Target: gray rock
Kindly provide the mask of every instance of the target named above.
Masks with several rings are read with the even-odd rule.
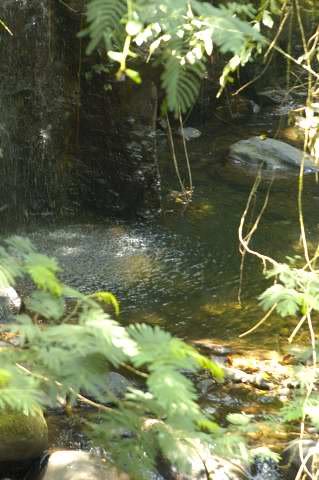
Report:
[[[292,101],[291,95],[285,89],[275,88],[270,87],[257,92],[257,95],[259,99],[262,103],[267,105],[267,104],[271,105],[286,104]]]
[[[114,402],[114,397],[117,399],[123,399],[129,387],[133,384],[122,375],[116,372],[111,371],[106,374],[105,379],[105,385],[96,385],[96,393],[92,394],[84,390],[81,392],[84,396],[100,402],[104,404],[110,404]]]
[[[86,452],[79,450],[65,450],[54,452],[50,457],[46,468],[40,480],[129,480],[129,476],[123,472],[119,472],[112,466],[108,463],[103,461],[100,457],[93,456]]]
[[[198,138],[201,136],[201,132],[197,129],[192,127],[184,127],[183,130],[183,132],[181,128],[179,128],[177,132],[178,134],[178,135],[182,137],[184,134],[185,140],[187,140],[188,141],[192,139]]]
[[[281,480],[282,478],[278,467],[278,463],[273,460],[274,459],[268,458],[263,458],[257,455],[254,459],[253,463],[250,468],[251,472],[251,478],[254,480]]]
[[[170,480],[207,480],[208,477],[211,480],[243,480],[248,477],[248,473],[243,466],[212,454],[209,448],[197,440],[190,440],[190,442],[194,447],[194,449],[188,451],[188,459],[190,463],[191,471],[189,474],[182,474],[172,467],[165,472],[164,476]]]
[[[128,389],[128,388],[132,386],[132,383],[119,373],[111,371],[107,374],[106,379],[106,391],[110,391],[116,398],[121,399],[124,397]]]
[[[21,308],[22,303],[21,299],[16,291],[13,287],[0,287],[0,323],[4,323],[10,320],[10,316],[14,315],[19,313]]]
[[[243,166],[252,167],[256,168],[262,165],[263,169],[267,169],[274,172],[289,172],[289,170],[297,172],[300,166],[301,161],[304,155],[304,172],[307,173],[319,172],[319,167],[314,162],[313,158],[309,155],[298,149],[284,142],[270,138],[262,139],[259,137],[253,137],[246,140],[242,140],[237,142],[230,147],[229,156],[229,161],[234,164],[239,164]]]

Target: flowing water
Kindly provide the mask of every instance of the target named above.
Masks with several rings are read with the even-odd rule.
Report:
[[[296,322],[295,318],[288,320],[275,317],[269,320],[253,334],[239,342],[238,335],[252,326],[263,316],[257,298],[269,283],[264,279],[260,262],[248,256],[245,262],[242,286],[242,304],[238,304],[238,290],[240,282],[240,260],[238,236],[238,226],[247,201],[252,179],[247,181],[225,175],[225,150],[234,141],[264,132],[274,134],[274,116],[269,114],[247,118],[244,125],[234,124],[217,127],[214,122],[208,122],[202,129],[202,136],[189,142],[188,146],[195,188],[192,202],[187,206],[181,204],[178,195],[171,192],[179,186],[164,138],[159,147],[163,185],[163,213],[159,219],[142,222],[127,222],[109,219],[85,219],[80,222],[29,227],[18,233],[28,235],[41,251],[58,259],[63,270],[60,277],[70,285],[88,293],[98,290],[109,290],[120,300],[122,323],[145,322],[162,327],[188,340],[210,339],[239,344],[249,350],[264,348],[273,350],[286,348],[288,337]],[[300,254],[296,189],[275,188],[271,193],[268,205],[252,243],[253,248],[283,262],[286,256]],[[224,411],[241,411],[250,400],[251,393],[236,388],[219,395],[215,394],[205,402],[206,408]],[[304,195],[304,206],[309,243],[318,241],[318,217],[319,187],[316,193],[316,187]],[[70,433],[63,423],[53,417],[50,423],[60,425],[60,437],[54,436],[52,445],[70,445]],[[258,212],[264,200],[265,191],[261,190],[254,198],[254,216]],[[177,156],[181,165],[185,163],[182,142],[176,137]],[[250,401],[260,403],[260,411],[269,411],[264,394],[256,400],[256,396]],[[79,440],[71,435],[75,446]],[[293,177],[293,185],[298,181]]]
[[[159,325],[187,339],[210,337],[231,340],[259,319],[262,312],[257,305],[256,299],[267,284],[262,274],[262,266],[255,259],[247,258],[244,269],[242,289],[242,309],[238,303],[238,294],[240,271],[238,228],[253,179],[245,180],[245,187],[241,178],[230,178],[223,163],[227,146],[239,139],[273,129],[273,118],[269,116],[253,116],[246,121],[245,127],[236,124],[217,129],[213,124],[208,123],[202,130],[202,136],[188,143],[195,189],[192,203],[184,207],[172,192],[178,185],[172,164],[165,145],[161,149],[161,166],[164,190],[163,197],[163,214],[158,220],[143,222],[126,222],[109,219],[84,220],[78,223],[31,227],[19,233],[28,235],[41,251],[58,259],[63,270],[61,276],[66,283],[87,293],[102,289],[112,291],[120,301],[123,322],[142,321]],[[284,262],[286,256],[300,254],[297,197],[295,188],[282,190],[275,188],[271,193],[268,205],[252,243],[253,248]],[[319,221],[318,217],[319,189],[317,194],[314,190],[304,198],[304,209],[310,243],[317,241]],[[265,346],[274,344],[281,332],[282,321],[269,328],[269,322],[249,338],[249,342]],[[261,190],[255,197],[253,210],[255,217],[265,199],[265,191]],[[179,162],[184,164],[182,141],[177,139],[176,143]],[[294,177],[292,181],[294,187],[298,180]]]

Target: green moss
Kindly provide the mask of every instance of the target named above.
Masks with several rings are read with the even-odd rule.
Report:
[[[38,411],[35,415],[24,415],[20,413],[6,411],[0,414],[0,461],[11,461],[24,460],[38,457],[48,447],[48,428],[42,412]]]

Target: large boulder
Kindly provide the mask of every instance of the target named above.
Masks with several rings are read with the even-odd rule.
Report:
[[[263,139],[257,136],[245,140],[241,140],[232,145],[229,152],[229,161],[235,164],[241,164],[248,167],[257,167],[261,166],[264,169],[268,170],[272,173],[277,171],[288,173],[291,171],[295,173],[300,167],[302,159],[304,157],[304,173],[313,173],[319,171],[318,165],[315,164],[314,160],[310,155],[306,154],[301,150],[294,147],[284,142],[271,138],[267,138]]]
[[[39,410],[33,415],[25,415],[21,413],[8,411],[1,411],[0,416],[0,472],[2,462],[6,463],[13,462],[22,462],[34,459],[39,458],[48,447],[48,428],[42,412]]]
[[[299,173],[302,158],[304,158],[304,185],[306,190],[317,192],[318,188],[315,179],[314,173],[319,172],[319,165],[316,165],[313,158],[301,150],[281,141],[271,138],[263,138],[255,136],[248,139],[238,141],[230,146],[226,161],[218,173],[228,182],[236,185],[250,188],[258,173],[260,173],[262,181],[262,186],[274,181],[273,189],[284,191],[296,191],[296,184]]]

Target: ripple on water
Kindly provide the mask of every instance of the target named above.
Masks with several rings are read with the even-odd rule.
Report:
[[[40,229],[30,234],[31,239],[38,248],[45,253],[58,259],[63,270],[61,274],[63,281],[83,292],[88,293],[98,290],[110,290],[120,298],[123,309],[131,309],[141,305],[145,307],[155,304],[171,304],[207,289],[206,274],[213,269],[220,268],[205,244],[196,238],[173,232],[161,226],[143,226],[136,224],[131,226],[113,225],[85,225],[69,226],[52,230]]]

